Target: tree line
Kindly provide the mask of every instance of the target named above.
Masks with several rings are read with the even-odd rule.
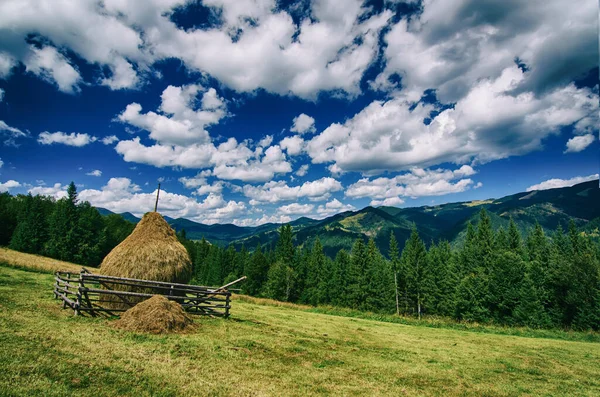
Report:
[[[87,266],[98,266],[104,257],[117,245],[131,233],[135,225],[116,214],[103,216],[87,202],[79,202],[75,185],[72,181],[67,190],[67,196],[58,200],[44,196],[21,195],[13,196],[7,193],[0,193],[0,246],[5,246],[18,251],[46,256]]]
[[[242,287],[244,293],[284,301],[314,305],[329,305],[365,311],[416,316],[441,316],[461,320],[542,328],[553,327],[600,330],[600,248],[571,221],[565,231],[561,225],[549,237],[538,224],[523,237],[511,218],[508,228],[493,230],[488,214],[482,208],[477,225],[467,224],[465,241],[458,247],[452,247],[448,241],[431,242],[428,247],[419,235],[415,225],[402,250],[394,235],[390,234],[389,249],[383,255],[373,240],[356,239],[350,251],[340,250],[333,259],[326,255],[318,238],[310,245],[296,246],[291,225],[281,225],[275,247],[258,245],[250,251],[244,245],[237,251],[233,245],[222,247],[205,240],[190,241],[183,230],[177,236],[189,252],[193,265],[193,284],[219,286],[245,275],[247,280]],[[42,196],[0,194],[0,245],[24,252],[43,255],[88,266],[98,266],[106,254],[130,234],[135,225],[116,214],[103,216],[87,202],[78,202],[75,184],[70,183],[65,198],[57,200]]]
[[[231,246],[225,248],[214,245],[205,240],[191,241],[185,239],[185,233],[178,234],[194,260],[194,283],[209,285],[221,285],[244,275],[249,278],[242,288],[245,294],[311,305],[330,305],[368,311],[416,316],[431,315],[476,322],[547,328],[600,329],[600,249],[570,221],[566,232],[561,225],[548,237],[539,223],[523,237],[511,218],[508,229],[493,230],[489,215],[482,208],[477,226],[468,222],[465,241],[460,247],[453,248],[448,241],[432,242],[428,247],[420,238],[415,225],[402,251],[392,232],[386,259],[373,240],[356,239],[350,252],[341,249],[333,259],[327,258],[317,237],[311,247],[294,245],[292,226],[282,224],[275,248],[258,245],[251,253],[243,245],[238,252]]]

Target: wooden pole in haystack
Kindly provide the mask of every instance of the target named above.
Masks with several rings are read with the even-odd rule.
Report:
[[[157,212],[157,208],[159,197],[160,189],[161,185],[159,181],[158,186],[156,200],[154,210],[154,212]]]

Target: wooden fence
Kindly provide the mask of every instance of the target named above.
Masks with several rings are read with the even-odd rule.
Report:
[[[126,311],[137,303],[154,295],[162,295],[171,300],[179,302],[187,313],[220,317],[228,317],[231,299],[231,292],[226,288],[233,283],[219,288],[117,277],[94,274],[82,269],[81,273],[55,272],[54,297],[62,300],[63,308],[71,308],[76,315],[105,316],[116,316],[120,312]]]

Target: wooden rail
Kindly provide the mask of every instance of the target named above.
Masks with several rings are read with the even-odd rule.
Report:
[[[77,315],[89,315],[95,317],[99,315],[114,316],[121,312],[125,311],[139,302],[155,295],[161,295],[180,304],[190,314],[208,315],[218,317],[228,317],[231,304],[231,292],[227,287],[245,279],[245,277],[219,288],[156,281],[108,276],[90,273],[87,269],[83,268],[80,273],[55,272],[54,297],[62,301],[63,308],[69,307]]]

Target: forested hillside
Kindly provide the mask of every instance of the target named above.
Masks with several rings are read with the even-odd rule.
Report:
[[[368,208],[357,213],[339,214],[317,225],[309,221],[279,226],[269,243],[252,246],[230,244],[226,248],[205,239],[198,241],[188,240],[185,228],[177,234],[193,261],[193,283],[205,285],[222,285],[243,275],[249,277],[242,287],[245,294],[313,305],[330,305],[368,311],[419,316],[434,315],[487,323],[600,330],[600,246],[598,242],[598,219],[584,223],[581,218],[565,218],[566,206],[558,207],[567,194],[558,194],[556,208],[561,208],[554,232],[549,232],[533,217],[534,226],[523,233],[517,221],[529,215],[509,204],[526,196],[512,196],[498,201],[499,214],[486,210],[486,204],[458,204],[409,210]],[[88,266],[97,266],[108,252],[130,233],[135,225],[114,214],[103,216],[86,202],[78,202],[75,184],[70,184],[67,198],[56,200],[42,196],[0,194],[0,244],[24,252],[39,254]],[[343,239],[354,238],[348,251],[340,245],[333,260],[326,252],[316,227],[332,232],[337,224],[352,233],[343,235]],[[435,222],[426,216],[432,216],[448,226],[454,216],[457,239],[453,244],[434,235]],[[463,230],[458,231],[462,217],[454,214],[467,209],[475,213],[468,217]],[[595,215],[597,208],[583,207],[569,209],[583,217],[586,212]],[[597,191],[574,189],[584,202]],[[400,234],[387,223],[409,228],[409,234]],[[548,195],[543,192],[528,193],[528,199]],[[372,229],[362,228],[366,222]],[[542,219],[548,227],[551,221]],[[379,248],[385,239],[385,249]]]
[[[22,252],[42,255],[87,266],[98,266],[106,254],[132,232],[135,225],[116,214],[101,216],[99,212],[87,202],[78,202],[76,187],[72,182],[68,188],[68,197],[58,200],[43,196],[19,195],[14,197],[6,193],[0,194],[0,244]]]

